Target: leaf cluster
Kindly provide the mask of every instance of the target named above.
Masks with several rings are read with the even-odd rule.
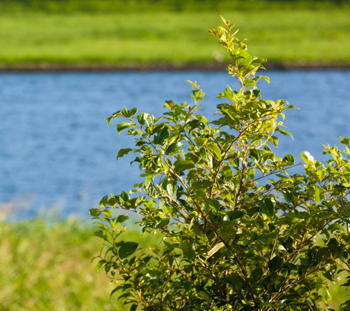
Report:
[[[329,302],[328,282],[335,282],[340,272],[350,272],[349,254],[350,250],[349,221],[350,205],[348,199],[350,188],[350,138],[340,138],[346,150],[340,151],[335,147],[325,146],[324,153],[331,157],[326,164],[316,161],[307,151],[301,154],[305,170],[304,174],[290,174],[290,169],[297,165],[292,155],[277,157],[273,150],[278,146],[279,137],[275,133],[291,136],[283,127],[284,111],[295,107],[282,100],[263,100],[257,82],[268,77],[255,76],[265,60],[249,55],[245,40],[239,40],[232,31],[234,25],[223,19],[225,26],[210,31],[233,58],[227,72],[239,81],[240,89],[236,91],[229,87],[217,96],[228,102],[217,105],[217,119],[212,122],[199,113],[199,103],[205,95],[196,82],[191,82],[194,104],[165,102],[166,111],[159,119],[147,113],[138,113],[137,108],[119,110],[106,120],[109,125],[113,118],[121,117],[125,120],[117,125],[118,134],[127,129],[128,135],[135,136],[135,148],[120,149],[117,159],[131,152],[138,154],[133,162],[138,164],[144,181],[135,185],[129,194],[123,191],[120,195],[103,197],[100,207],[89,211],[99,222],[100,231],[95,234],[107,241],[107,251],[99,256],[98,268],[104,266],[106,272],[117,285],[113,292],[121,291],[120,298],[134,310],[140,305],[145,310],[322,310],[317,302]],[[123,215],[113,218],[112,209],[121,209],[143,216],[139,224],[146,233],[160,233],[163,238],[158,248],[150,250],[139,248],[137,243],[129,241],[125,242],[118,237],[127,229],[117,227],[130,217]],[[343,310],[347,310],[350,301],[343,304]],[[344,286],[350,286],[350,275]]]

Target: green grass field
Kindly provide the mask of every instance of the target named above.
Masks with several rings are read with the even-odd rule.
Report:
[[[240,30],[239,38],[249,38],[248,47],[255,56],[264,57],[271,61],[326,62],[350,62],[350,10],[337,8],[313,10],[307,9],[284,10],[283,9],[263,10],[184,12],[180,13],[163,11],[140,13],[95,13],[73,12],[68,14],[39,12],[30,11],[26,13],[7,11],[0,13],[0,65],[35,64],[97,64],[154,63],[162,62],[185,63],[213,62],[221,59],[228,60],[227,56],[214,37],[209,35],[207,29],[221,25],[220,14],[235,23]]]
[[[96,273],[96,262],[90,263],[91,259],[98,254],[104,241],[93,236],[94,228],[86,223],[82,224],[73,220],[58,221],[53,219],[38,219],[10,223],[0,221],[0,311],[25,311],[30,310],[47,311],[80,310],[78,311],[127,310],[117,300],[118,295],[116,294],[110,298],[110,293],[116,285],[111,284],[103,271]],[[149,240],[139,233],[131,232],[127,238],[148,246],[156,245],[154,236]]]

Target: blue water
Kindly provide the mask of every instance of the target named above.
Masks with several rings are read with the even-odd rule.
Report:
[[[204,115],[212,115],[215,111],[215,105],[223,101],[214,98],[229,85],[238,90],[237,82],[226,73],[183,72],[185,73],[115,73],[69,74],[0,74],[0,206],[14,206],[18,217],[27,217],[35,214],[40,210],[56,207],[57,212],[62,216],[71,214],[88,215],[88,209],[96,205],[101,197],[109,193],[119,194],[123,188],[127,192],[138,179],[138,169],[136,164],[131,169],[129,162],[133,159],[133,155],[115,161],[118,149],[132,146],[133,137],[117,134],[115,121],[107,128],[106,118],[117,110],[124,108],[138,107],[140,111],[148,112],[157,116],[162,112],[164,101],[171,99],[178,103],[185,101],[191,102],[190,94],[191,88],[187,80],[197,80],[206,93],[206,99],[202,102]],[[350,85],[350,72],[331,71],[299,72],[272,72],[265,73],[271,78],[270,86],[264,81],[260,82],[263,98],[275,100],[282,98],[301,109],[287,111],[285,123],[295,140],[285,137],[280,142],[277,154],[292,153],[296,158],[301,150],[309,150],[317,159],[322,160],[322,144],[339,144],[338,136],[350,136],[350,98],[348,93]]]

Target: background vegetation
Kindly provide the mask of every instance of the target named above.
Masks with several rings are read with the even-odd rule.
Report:
[[[117,302],[117,296],[109,297],[114,285],[108,285],[105,273],[96,273],[96,262],[90,263],[91,259],[98,254],[101,246],[100,240],[93,235],[94,230],[91,224],[79,222],[75,220],[60,220],[53,218],[39,218],[17,222],[0,221],[0,310],[20,311],[29,310],[80,310],[84,311],[117,310],[123,310],[123,306]],[[154,246],[157,242],[155,238],[150,239],[135,231],[130,231],[131,237],[144,245]]]
[[[97,0],[5,0],[0,0],[1,9],[11,12],[16,11],[38,11],[54,13],[94,12],[128,12],[152,12],[156,11],[179,12],[197,12],[219,10],[229,11],[232,10],[240,10],[251,11],[275,9],[321,9],[338,7],[345,8],[349,6],[350,0],[313,0],[309,1],[295,0],[196,0]]]
[[[105,64],[175,62],[181,63],[210,62],[229,60],[221,51],[220,47],[213,37],[209,35],[205,29],[215,27],[220,14],[224,14],[241,29],[240,36],[249,37],[252,55],[264,55],[269,61],[328,62],[349,62],[350,30],[349,1],[276,1],[234,1],[190,0],[186,1],[124,0],[109,1],[105,0],[0,0],[0,65],[33,64]]]
[[[156,11],[177,12],[191,12],[195,11],[200,12],[205,11],[222,10],[226,11],[235,10],[240,10],[251,11],[273,9],[321,9],[338,7],[343,8],[349,6],[349,0],[313,0],[309,1],[295,0],[196,0],[102,0],[5,0],[0,0],[0,8],[10,12],[17,11],[39,11],[51,13],[61,13],[88,12],[118,12],[116,13],[124,12],[128,13],[133,12],[152,12]]]

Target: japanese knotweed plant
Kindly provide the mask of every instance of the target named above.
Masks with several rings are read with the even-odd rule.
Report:
[[[117,111],[107,120],[109,124],[114,117],[126,119],[116,127],[119,133],[128,128],[128,134],[135,137],[135,147],[119,150],[118,159],[131,152],[139,154],[133,162],[138,163],[144,182],[136,184],[129,194],[123,191],[120,195],[105,196],[100,202],[100,208],[90,210],[90,214],[99,221],[100,231],[95,234],[104,239],[108,246],[99,256],[98,268],[104,266],[106,272],[116,286],[112,293],[117,292],[125,304],[130,304],[130,310],[255,310],[326,310],[331,310],[328,305],[329,295],[327,283],[336,281],[340,272],[347,277],[344,286],[350,286],[350,248],[349,221],[350,205],[348,198],[350,191],[350,138],[341,138],[345,151],[328,146],[323,150],[330,158],[327,163],[318,162],[307,152],[301,154],[305,169],[303,174],[292,174],[287,170],[295,166],[294,157],[288,154],[282,158],[276,156],[273,150],[279,140],[275,133],[292,136],[284,130],[281,120],[286,110],[295,107],[282,100],[263,100],[256,85],[259,80],[269,78],[255,75],[265,59],[253,57],[248,53],[245,40],[239,40],[231,31],[234,25],[223,19],[226,27],[210,30],[232,57],[232,63],[228,67],[228,73],[239,81],[240,89],[236,92],[229,87],[218,97],[228,102],[217,105],[217,120],[210,122],[197,111],[204,94],[197,83],[192,83],[194,104],[166,102],[167,111],[159,119],[147,113],[137,114],[137,109]],[[162,236],[162,243],[155,249],[141,249],[136,241],[124,241],[126,227],[118,228],[130,216],[121,214],[114,218],[111,209],[120,209],[142,216],[138,224],[145,233],[157,233]],[[345,296],[341,310],[349,310],[350,302]]]

